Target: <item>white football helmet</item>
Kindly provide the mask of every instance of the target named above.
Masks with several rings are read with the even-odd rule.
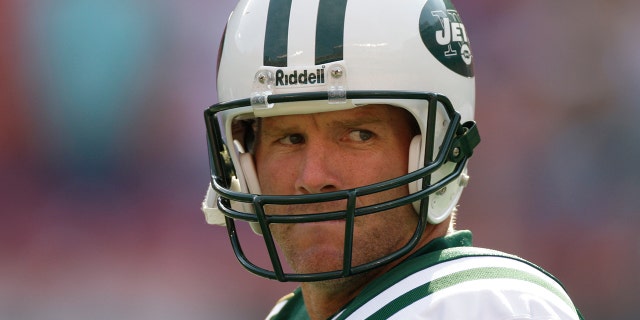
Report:
[[[439,224],[451,214],[467,181],[466,164],[480,140],[474,121],[475,85],[473,61],[467,33],[458,13],[449,0],[376,1],[372,0],[241,0],[230,17],[220,46],[217,80],[219,103],[205,110],[211,168],[211,184],[202,207],[208,223],[226,225],[237,257],[246,268],[259,275],[284,281],[314,281],[342,277],[366,271],[399,258],[414,247],[427,223]],[[262,195],[255,171],[251,152],[252,131],[242,126],[257,117],[324,112],[354,108],[369,104],[386,104],[405,109],[416,118],[421,134],[415,136],[409,151],[409,171],[406,176],[354,189],[321,194],[286,196]],[[292,223],[352,218],[412,203],[421,221],[411,242],[394,254],[360,266],[349,266],[351,250],[346,250],[343,270],[313,274],[284,273],[269,230],[270,223]],[[264,205],[271,204],[322,202],[385,191],[402,185],[409,185],[410,195],[374,207],[348,208],[340,212],[278,216],[265,214]],[[248,221],[256,233],[262,234],[274,268],[267,270],[249,261],[243,253],[234,225],[237,220]]]

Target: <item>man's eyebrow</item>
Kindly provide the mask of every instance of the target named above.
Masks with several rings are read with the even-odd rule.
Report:
[[[289,124],[285,125],[279,124],[267,126],[264,126],[263,121],[258,121],[257,131],[259,134],[271,137],[278,137],[297,132],[301,131],[302,127],[298,124]]]
[[[366,115],[366,114],[361,116],[350,119],[341,119],[332,121],[331,125],[338,127],[338,126],[347,127],[355,127],[368,124],[374,124],[383,122],[383,119],[377,116],[370,115]]]

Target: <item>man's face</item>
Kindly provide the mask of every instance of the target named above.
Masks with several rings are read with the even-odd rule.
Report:
[[[306,115],[279,116],[261,119],[255,153],[256,167],[263,194],[272,195],[295,195],[321,193],[363,186],[401,176],[407,173],[408,151],[412,135],[411,116],[402,109],[384,105],[371,105],[344,111],[338,111]],[[273,235],[294,271],[298,273],[327,272],[341,269],[344,247],[345,222],[341,220],[324,222],[270,225]],[[358,217],[355,221],[353,248],[353,265],[359,265],[373,260],[395,251],[406,244],[415,231],[417,216],[411,207],[409,205],[384,212]],[[287,206],[272,206],[266,208],[268,214],[304,214],[345,210],[346,200],[325,203]],[[391,200],[408,194],[407,186],[358,198],[356,203],[359,207]]]

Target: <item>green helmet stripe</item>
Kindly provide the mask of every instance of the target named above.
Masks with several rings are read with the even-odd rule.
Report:
[[[317,22],[315,34],[315,64],[319,65],[343,59],[344,25],[347,0],[320,0],[317,13]],[[265,32],[264,53],[263,63],[265,66],[282,67],[287,67],[289,29],[292,4],[292,0],[270,0]]]
[[[292,0],[271,0],[269,5],[265,35],[264,50],[264,59],[263,64],[266,66],[283,67],[287,67],[287,57],[288,41],[289,23]]]
[[[318,65],[341,60],[343,59],[344,27],[347,0],[320,0],[318,11],[316,33],[315,64]]]

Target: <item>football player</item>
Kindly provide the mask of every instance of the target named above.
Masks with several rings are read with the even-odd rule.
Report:
[[[277,303],[267,319],[581,319],[580,315],[562,285],[554,277],[537,266],[518,257],[493,250],[472,247],[471,232],[454,230],[457,201],[468,181],[467,164],[481,138],[474,120],[475,96],[474,59],[465,25],[449,0],[374,1],[370,0],[241,0],[231,15],[220,45],[217,80],[219,103],[205,110],[211,169],[211,184],[202,207],[209,223],[226,225],[234,252],[242,265],[254,274],[281,281],[300,281],[300,287]],[[255,233],[260,235],[271,260],[268,267],[250,258],[235,223],[248,222]]]

